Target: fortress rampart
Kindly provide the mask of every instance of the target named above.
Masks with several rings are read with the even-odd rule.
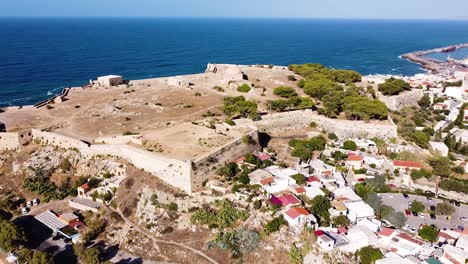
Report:
[[[258,132],[254,128],[245,135],[251,138],[251,143],[244,143],[242,139],[236,139],[193,161],[189,160],[180,160],[166,156],[163,154],[155,153],[136,147],[124,144],[90,144],[80,140],[66,136],[51,132],[47,132],[34,129],[22,132],[10,132],[0,133],[0,150],[18,150],[24,145],[32,141],[39,144],[56,146],[61,148],[70,149],[75,149],[80,152],[83,156],[90,158],[97,156],[110,156],[125,159],[136,167],[144,170],[158,177],[165,182],[190,194],[193,191],[200,189],[204,180],[210,178],[210,173],[215,165],[227,162],[239,157],[247,152],[258,148]],[[115,143],[121,142],[119,138]]]
[[[311,122],[315,122],[318,128],[322,129],[329,133],[332,132],[341,138],[367,137],[369,138],[376,137],[388,139],[397,137],[397,127],[390,119],[386,122],[371,122],[343,120],[327,118],[327,117],[319,115],[311,110],[307,109],[280,113],[275,113],[262,116],[262,119],[258,121],[253,121],[249,119],[239,119],[233,121],[239,126],[256,126],[262,132],[266,132],[274,136],[286,129],[301,129],[309,126]]]

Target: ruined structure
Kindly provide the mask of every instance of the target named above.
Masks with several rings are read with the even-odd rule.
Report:
[[[393,111],[398,110],[400,110],[406,107],[418,106],[418,101],[422,98],[423,94],[423,90],[421,89],[411,89],[413,90],[403,92],[397,95],[391,96],[384,96],[382,95],[378,97],[378,99],[385,103],[387,107],[388,108]]]
[[[210,77],[214,77],[215,79],[220,81],[220,83],[224,84],[228,84],[232,82],[239,82],[244,80],[248,80],[248,76],[238,67],[236,65],[222,64],[210,64],[212,63],[208,64],[205,73],[210,75]]]
[[[182,190],[189,194],[202,188],[203,182],[211,177],[211,173],[217,164],[223,164],[241,156],[247,152],[259,149],[258,136],[258,131],[252,127],[241,136],[234,139],[211,151],[193,159],[185,160],[175,158],[159,153],[152,152],[135,146],[127,145],[136,139],[133,137],[120,137],[110,144],[91,144],[80,140],[55,133],[42,131],[34,129],[19,132],[7,133],[9,132],[0,133],[0,150],[18,150],[23,146],[33,141],[38,144],[55,146],[66,149],[73,149],[80,152],[85,157],[90,158],[97,156],[110,156],[125,159],[136,167],[144,170],[158,177],[166,183]],[[98,142],[111,142],[111,140],[101,138]],[[250,138],[245,142],[244,137]]]
[[[300,129],[308,127],[311,122],[315,122],[318,128],[330,133],[331,131],[341,138],[352,138],[365,137],[369,138],[376,137],[388,139],[397,137],[397,127],[391,120],[370,122],[333,119],[320,115],[309,109],[286,112],[264,115],[261,120],[255,121],[248,119],[239,119],[233,121],[239,126],[254,126],[258,127],[259,131],[266,132],[274,136],[278,133],[284,132],[285,129]]]

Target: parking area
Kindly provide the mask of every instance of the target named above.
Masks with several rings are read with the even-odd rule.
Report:
[[[411,228],[417,229],[421,225],[431,225],[433,224],[440,228],[454,229],[460,227],[458,226],[468,227],[468,222],[460,219],[462,217],[468,217],[468,206],[460,203],[460,206],[453,205],[455,209],[454,213],[449,220],[444,216],[440,215],[436,215],[436,219],[432,219],[428,213],[423,213],[424,217],[419,216],[407,215],[407,220],[406,224]],[[398,193],[385,193],[378,195],[382,198],[382,203],[386,205],[391,206],[398,212],[405,212],[405,209],[408,209],[409,203],[414,201],[418,201],[424,204],[427,211],[431,207],[443,202],[444,200],[432,198],[430,200],[423,196],[409,195],[407,200],[402,194]]]

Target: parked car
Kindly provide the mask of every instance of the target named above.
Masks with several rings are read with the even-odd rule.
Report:
[[[456,201],[455,200],[455,205],[458,207],[460,207],[460,202]]]
[[[21,213],[24,215],[28,213],[29,212],[29,208],[28,207],[24,207],[21,209]]]
[[[30,207],[33,206],[33,201],[29,201],[26,203],[26,207]]]
[[[420,218],[424,218],[425,215],[422,213],[420,213],[419,216]]]
[[[411,214],[410,210],[406,209],[405,212],[406,215],[408,216],[412,215]]]
[[[412,212],[412,215],[417,217],[418,215],[418,213],[416,212]]]
[[[38,205],[40,202],[40,200],[36,198],[37,199],[33,199],[32,202],[34,206]]]
[[[468,217],[460,217],[460,220],[464,221],[468,221]]]
[[[430,208],[431,211],[435,211],[435,209],[436,209],[434,205],[431,205]]]
[[[409,198],[408,194],[404,193],[403,192],[403,196],[405,199],[409,199]]]
[[[436,215],[434,214],[430,214],[430,218],[433,220],[437,219],[436,218]]]

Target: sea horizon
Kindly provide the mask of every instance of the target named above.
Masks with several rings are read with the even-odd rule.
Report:
[[[425,71],[418,65],[399,58],[404,53],[468,42],[468,20],[415,19],[329,18],[250,18],[178,17],[84,16],[68,17],[45,16],[29,17],[9,16],[0,18],[0,32],[5,37],[0,46],[0,106],[32,104],[58,93],[65,87],[82,85],[101,75],[114,74],[122,75],[127,79],[143,79],[203,72],[208,62],[235,64],[270,64],[286,66],[295,63],[320,63],[329,67],[355,70],[363,74],[380,74],[413,75]]]

